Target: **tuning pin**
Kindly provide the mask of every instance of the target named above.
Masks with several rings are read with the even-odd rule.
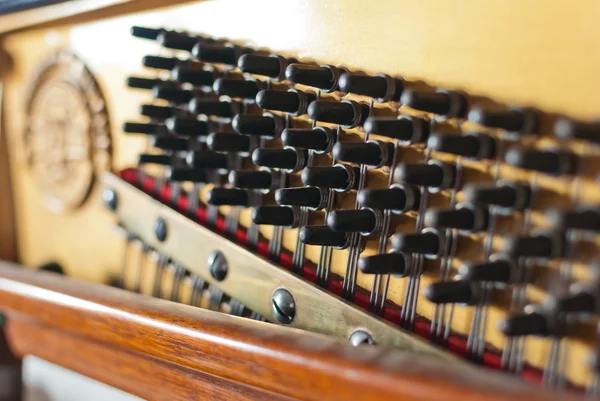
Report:
[[[208,135],[208,122],[190,118],[185,118],[171,117],[165,121],[165,126],[172,132],[178,135],[189,137],[193,137],[204,136]]]
[[[210,151],[194,151],[189,153],[186,159],[189,166],[198,169],[227,169],[229,166],[229,159],[227,154]]]
[[[149,117],[154,120],[158,120],[161,121],[169,118],[175,115],[177,111],[175,108],[166,106],[160,106],[145,104],[140,106],[140,114]]]
[[[456,166],[452,164],[440,162],[436,160],[432,160],[425,164],[420,163],[414,164],[401,163],[396,166],[395,171],[394,180],[403,182],[414,185],[429,187],[433,191],[440,191],[454,186],[456,179]]]
[[[280,56],[274,55],[267,56],[252,54],[245,54],[238,59],[238,66],[242,72],[265,76],[279,80],[284,79],[286,69],[288,65],[288,60]]]
[[[318,153],[326,153],[330,151],[337,139],[337,135],[335,131],[325,127],[318,126],[312,129],[298,129],[288,128],[284,129],[281,135],[281,139],[284,146],[314,150]]]
[[[170,49],[181,50],[190,52],[196,44],[202,38],[184,33],[172,31],[163,31],[159,33],[156,39],[163,47]]]
[[[591,142],[596,144],[600,144],[600,122],[579,122],[564,118],[560,118],[554,125],[554,134],[557,138],[564,139],[579,139]]]
[[[264,169],[262,170],[234,170],[229,173],[228,178],[229,183],[234,187],[250,189],[272,189],[277,182],[274,172]]]
[[[357,265],[361,272],[365,274],[391,274],[400,277],[405,277],[409,275],[411,271],[412,259],[409,254],[404,254],[399,252],[391,251],[391,252],[364,257],[360,258]]]
[[[166,86],[173,85],[172,82],[161,80],[163,79],[155,78],[133,77],[128,77],[126,81],[127,86],[131,88],[151,90],[156,86],[162,85]]]
[[[485,282],[503,284],[511,283],[515,281],[516,267],[514,262],[504,257],[497,255],[492,255],[488,262],[465,264],[459,268],[459,275],[462,280],[474,282]]]
[[[255,224],[264,225],[282,226],[292,228],[298,227],[298,214],[293,207],[285,206],[260,206],[253,209],[252,214],[252,220]]]
[[[360,170],[356,167],[352,167],[348,165],[340,164],[336,164],[335,166],[329,167],[308,167],[303,170],[301,174],[301,179],[304,185],[333,189],[339,192],[346,192],[356,188],[358,184],[360,175]]]
[[[177,82],[182,83],[188,83],[194,86],[207,86],[211,87],[214,83],[216,76],[215,72],[213,71],[203,69],[193,66],[176,66],[172,71],[172,79]]]
[[[557,149],[540,150],[528,149],[521,149],[513,148],[508,150],[505,156],[505,162],[516,167],[542,172],[555,176],[575,174],[578,166],[578,157],[574,154],[570,152]]]
[[[316,99],[316,95],[311,92],[304,92],[293,89],[286,91],[265,89],[258,92],[255,99],[258,106],[263,109],[280,111],[290,113],[293,115],[298,116],[306,113],[307,108],[310,103]]]
[[[558,230],[569,230],[573,229],[594,232],[600,232],[600,209],[584,209],[575,211],[559,209],[551,209],[546,211],[546,215],[550,221],[552,226],[553,227]]]
[[[399,252],[406,253],[422,254],[430,259],[434,259],[440,256],[445,247],[444,236],[438,231],[434,229],[428,228],[419,233],[398,233],[393,235],[391,243],[394,250]]]
[[[442,90],[438,90],[434,92],[430,91],[419,91],[412,89],[406,89],[402,94],[399,102],[414,109],[428,112],[444,116],[450,118],[464,118],[467,114],[469,103],[468,99],[464,93]]]
[[[153,88],[153,95],[158,99],[162,99],[171,102],[180,104],[187,103],[194,97],[194,92],[190,90],[176,88],[169,86],[162,85],[158,85]]]
[[[467,232],[476,232],[485,230],[489,222],[489,213],[486,209],[476,206],[468,204],[458,204],[455,209],[428,209],[425,213],[425,224],[432,227],[439,228],[452,228],[461,230]]]
[[[232,46],[226,46],[214,44],[198,43],[192,48],[192,55],[200,61],[208,63],[219,63],[233,66],[237,66],[238,60],[242,54],[250,52],[248,49]]]
[[[215,116],[225,118],[231,118],[240,111],[240,107],[239,103],[230,101],[199,98],[193,98],[189,104],[189,111],[194,114],[210,116]]]
[[[171,155],[157,154],[140,154],[138,158],[138,164],[142,165],[145,164],[170,165],[172,165],[174,159]]]
[[[347,232],[349,233],[358,232],[364,235],[370,235],[378,231],[380,231],[383,223],[383,216],[381,212],[377,210],[366,208],[361,209],[345,210],[336,210],[328,212],[326,219],[326,225],[332,230],[336,232]]]
[[[283,128],[283,122],[280,117],[266,113],[261,116],[257,115],[253,115],[239,114],[234,117],[232,121],[232,126],[235,131],[240,134],[261,136],[273,138],[279,136]]]
[[[172,167],[166,170],[165,178],[170,181],[179,182],[205,183],[209,182],[208,173],[204,170],[200,169],[186,168],[188,167],[180,168],[174,168]]]
[[[513,108],[502,110],[490,110],[479,107],[474,107],[468,114],[469,121],[486,126],[501,129],[512,133],[531,134],[538,132],[540,121],[540,115],[537,110],[530,108]]]
[[[132,36],[139,38],[151,40],[157,40],[160,33],[165,30],[158,28],[152,28],[137,26],[133,26],[129,29]]]
[[[420,192],[414,187],[407,185],[394,184],[390,188],[380,189],[363,189],[358,192],[357,197],[357,203],[363,207],[375,209],[390,210],[399,213],[404,213],[411,210],[417,210],[420,202]]]
[[[298,234],[300,241],[308,245],[331,246],[340,249],[346,249],[350,244],[350,237],[347,233],[341,232],[334,232],[329,227],[325,226],[308,225],[300,228]]]
[[[430,131],[429,122],[420,118],[405,116],[399,118],[391,117],[371,117],[367,118],[364,124],[365,133],[370,134],[375,134],[402,141],[408,144],[422,143],[427,141]]]
[[[263,85],[260,81],[224,78],[218,78],[213,85],[213,89],[217,95],[243,99],[255,100],[257,93],[261,90]]]
[[[163,130],[163,126],[159,124],[153,123],[145,123],[125,122],[122,127],[123,131],[126,133],[138,134],[155,135],[160,134]]]
[[[175,57],[168,57],[148,55],[143,57],[142,62],[143,66],[149,68],[165,70],[172,70],[183,61]]]
[[[257,165],[266,167],[277,168],[294,171],[298,171],[302,169],[306,166],[307,158],[307,151],[290,148],[283,149],[259,148],[252,153],[252,162]]]
[[[504,320],[499,323],[499,330],[508,337],[529,335],[544,336],[548,336],[550,333],[549,323],[547,317],[542,314],[537,312],[513,315]]]
[[[152,140],[152,147],[153,147],[165,150],[178,151],[183,151],[188,149],[189,144],[187,139],[170,136],[155,136]]]
[[[315,100],[309,104],[307,111],[309,116],[312,120],[336,124],[340,125],[347,128],[352,128],[363,124],[369,113],[369,106],[365,103],[359,103],[349,100],[344,100],[340,102],[328,100]]]
[[[373,168],[378,168],[390,164],[393,158],[394,152],[394,146],[392,143],[374,140],[362,143],[358,142],[338,142],[333,146],[332,153],[334,159],[357,164],[364,164]]]
[[[279,205],[307,207],[316,210],[323,209],[326,205],[329,195],[328,191],[325,189],[314,187],[300,187],[296,188],[285,188],[277,189],[275,193],[275,200]]]
[[[252,206],[258,203],[260,199],[255,193],[245,189],[231,188],[221,188],[215,187],[208,191],[206,195],[206,200],[208,204],[219,206]]]
[[[479,303],[481,299],[480,288],[477,284],[462,280],[457,281],[441,282],[434,283],[428,286],[424,290],[424,294],[425,298],[434,303],[439,304],[454,303],[472,305]]]
[[[492,137],[487,135],[481,134],[468,133],[460,135],[437,133],[432,133],[427,141],[427,147],[432,150],[462,156],[473,160],[492,159],[496,156],[496,140]]]
[[[211,150],[219,152],[246,153],[250,150],[251,145],[251,141],[249,136],[237,134],[218,132],[220,133],[213,133],[208,136],[206,140],[207,145]]]
[[[465,196],[465,200],[470,203],[497,206],[508,213],[515,210],[522,210],[530,206],[532,195],[531,187],[511,182],[500,181],[495,183],[470,184],[465,186],[464,190]]]
[[[599,301],[595,293],[597,289],[587,288],[580,288],[576,291],[567,295],[557,296],[552,296],[546,299],[542,307],[550,312],[555,314],[560,313],[595,314],[599,312]]]
[[[563,235],[556,233],[546,233],[548,234],[526,235],[506,236],[504,243],[504,252],[513,258],[526,257],[542,258],[547,259],[560,257],[564,254],[565,248],[565,239]]]
[[[376,99],[381,102],[385,102],[389,101],[398,100],[404,89],[404,80],[397,78],[393,78],[385,74],[380,74],[372,76],[357,74],[347,72],[342,74],[338,80],[339,90],[345,92],[368,96]]]
[[[286,79],[292,82],[314,87],[318,88],[326,92],[332,92],[336,90],[338,86],[338,79],[341,71],[339,68],[329,65],[324,65],[320,66],[294,63],[287,66],[285,73]]]

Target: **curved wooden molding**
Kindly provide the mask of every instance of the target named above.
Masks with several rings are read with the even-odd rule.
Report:
[[[480,400],[540,401],[575,400],[580,398],[569,394],[553,394],[510,377],[469,366],[458,370],[451,364],[441,364],[434,359],[377,347],[354,347],[324,336],[230,316],[98,285],[74,281],[54,274],[29,271],[12,264],[0,263],[0,310],[7,316],[6,330],[10,344],[19,355],[33,354],[78,371],[93,378],[151,400],[165,399],[165,391],[170,394],[169,399],[190,399],[186,389],[199,387],[197,398],[236,399],[224,387],[229,387],[243,399],[354,400],[457,401]]]

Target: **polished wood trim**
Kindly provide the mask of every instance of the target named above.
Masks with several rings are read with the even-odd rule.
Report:
[[[353,347],[331,338],[173,303],[99,285],[74,281],[54,274],[29,271],[4,262],[0,267],[0,309],[11,322],[9,326],[10,339],[19,353],[31,353],[41,356],[52,352],[46,341],[19,340],[30,330],[19,330],[19,321],[50,327],[61,335],[83,338],[87,341],[141,356],[149,363],[176,364],[180,367],[288,397],[306,400],[396,400],[419,401],[443,399],[449,401],[485,399],[489,401],[575,400],[580,398],[570,394],[554,394],[507,376],[470,367],[458,369],[452,364],[441,364],[436,360],[420,355],[373,347]],[[65,351],[57,347],[56,354],[44,356],[60,363]],[[131,365],[124,364],[114,371],[132,369]],[[76,350],[84,356],[86,350],[83,343]],[[157,377],[156,386],[162,385]],[[110,380],[106,375],[99,379]]]
[[[10,170],[8,156],[7,139],[4,131],[3,94],[3,83],[0,79],[0,189],[0,220],[2,223],[0,226],[0,259],[13,261],[17,261],[17,252],[15,215]],[[8,58],[0,51],[0,74],[8,63]]]

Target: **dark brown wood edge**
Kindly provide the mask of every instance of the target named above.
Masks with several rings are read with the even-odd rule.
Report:
[[[15,213],[13,201],[12,187],[8,155],[7,137],[4,132],[5,116],[3,112],[3,90],[2,73],[8,64],[8,58],[0,47],[0,189],[0,220],[3,224],[0,224],[0,260],[17,261],[17,238],[15,222]]]
[[[331,338],[182,305],[99,285],[74,281],[55,274],[29,271],[8,263],[0,263],[0,310],[7,318],[6,331],[9,344],[20,355],[33,354],[78,371],[93,378],[149,399],[166,399],[158,393],[180,386],[192,385],[184,378],[197,377],[206,379],[197,381],[207,387],[202,391],[220,391],[211,387],[232,385],[250,399],[261,399],[265,393],[302,400],[400,400],[415,401],[446,400],[528,401],[575,400],[580,396],[569,394],[555,394],[505,375],[470,366],[464,369],[423,356],[375,347],[355,347]],[[151,381],[139,379],[138,375],[148,375],[154,369],[167,371],[165,381],[158,375]],[[250,388],[255,392],[243,393]]]

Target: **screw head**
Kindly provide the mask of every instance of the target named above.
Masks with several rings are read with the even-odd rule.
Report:
[[[355,346],[364,345],[374,345],[375,343],[373,339],[370,334],[362,330],[355,330],[357,331],[353,332],[349,339],[351,345]]]
[[[226,278],[228,271],[228,265],[227,261],[225,257],[219,250],[213,252],[209,255],[208,262],[209,271],[211,275],[214,279],[218,281],[222,281]]]
[[[290,324],[295,317],[296,308],[295,301],[291,293],[287,289],[281,288],[275,291],[272,298],[272,310],[275,317],[278,322],[284,324]]]
[[[167,237],[168,232],[167,228],[167,224],[165,220],[161,217],[159,217],[155,222],[154,226],[154,230],[156,238],[161,242],[165,241]]]
[[[118,198],[115,190],[110,188],[108,188],[103,191],[102,196],[103,201],[108,209],[112,211],[116,211],[118,204]]]

